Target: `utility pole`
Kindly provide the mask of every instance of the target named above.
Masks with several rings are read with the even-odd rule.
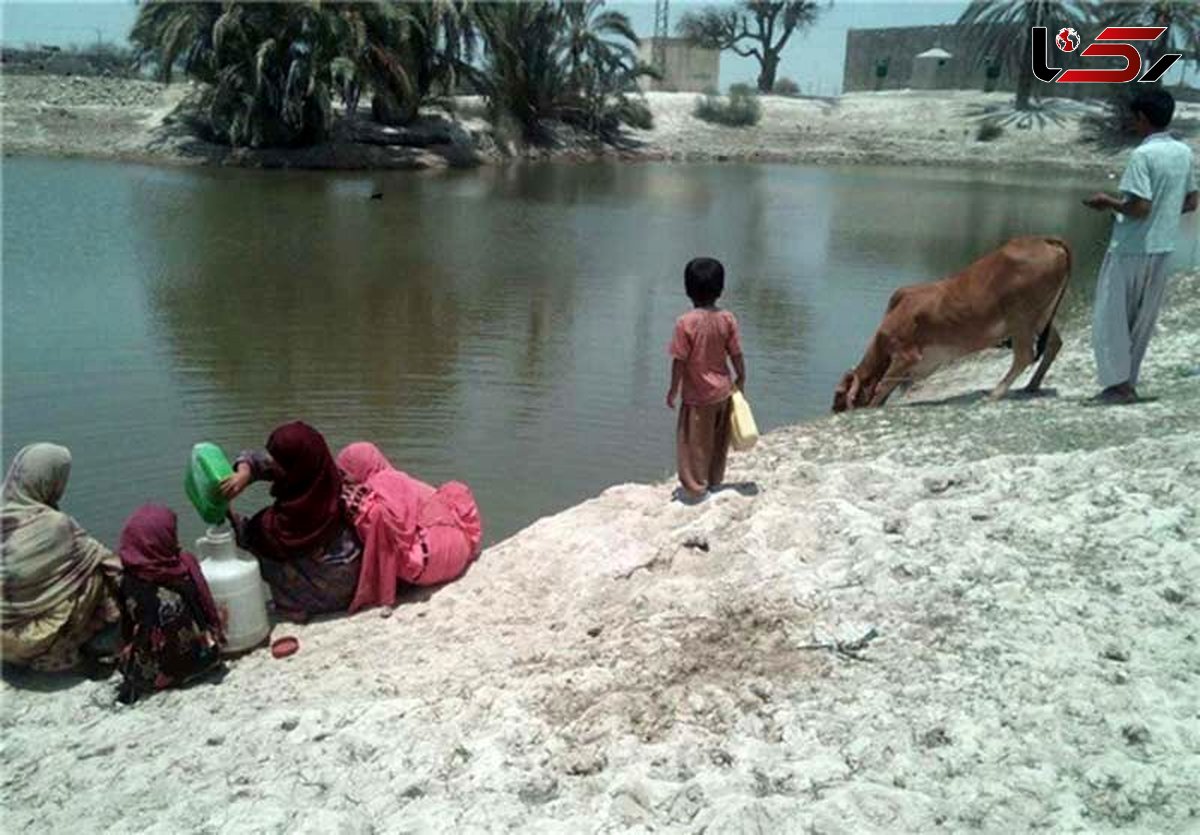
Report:
[[[655,7],[655,19],[654,38],[652,44],[652,65],[661,75],[665,75],[666,67],[666,42],[669,35],[669,0],[656,0]]]

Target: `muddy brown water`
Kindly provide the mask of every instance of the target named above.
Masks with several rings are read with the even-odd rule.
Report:
[[[299,416],[320,428],[334,448],[357,439],[373,439],[404,469],[432,482],[461,478],[476,490],[491,543],[617,483],[667,478],[673,471],[673,416],[662,403],[669,374],[665,348],[674,318],[689,306],[682,290],[682,264],[700,253],[723,259],[729,275],[724,302],[740,319],[750,379],[748,392],[762,430],[825,415],[838,374],[857,361],[894,287],[951,272],[1011,235],[1032,232],[1062,234],[1075,246],[1077,270],[1063,318],[1083,321],[1108,222],[1078,205],[1079,197],[1109,183],[1025,173],[915,169],[679,164],[534,165],[428,175],[303,173],[164,169],[95,162],[10,158],[3,165],[3,450],[5,467],[20,445],[49,439],[71,447],[75,464],[64,507],[110,544],[128,513],[143,501],[162,501],[179,510],[185,539],[202,531],[181,490],[190,445],[208,439],[232,452],[263,443],[273,425]],[[247,511],[267,500],[258,486],[238,502]],[[1179,258],[1195,257],[1191,238]]]

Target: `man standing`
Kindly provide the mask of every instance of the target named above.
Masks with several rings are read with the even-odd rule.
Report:
[[[1093,321],[1093,345],[1101,393],[1094,400],[1104,403],[1131,403],[1137,400],[1136,386],[1139,372],[1159,311],[1166,283],[1165,264],[1175,247],[1182,214],[1197,210],[1198,197],[1192,149],[1166,132],[1176,106],[1170,93],[1159,88],[1137,94],[1132,104],[1135,128],[1143,140],[1133,153],[1119,185],[1120,197],[1100,192],[1082,202],[1088,207],[1116,213],[1110,243],[1099,274]]]

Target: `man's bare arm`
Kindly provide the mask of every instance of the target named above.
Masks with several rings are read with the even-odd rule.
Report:
[[[1130,195],[1123,199],[1103,192],[1099,192],[1083,201],[1086,206],[1098,210],[1110,210],[1139,220],[1149,215],[1152,207],[1152,202],[1143,198]]]

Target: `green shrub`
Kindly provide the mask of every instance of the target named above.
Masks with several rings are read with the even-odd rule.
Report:
[[[731,86],[727,100],[711,92],[697,99],[693,113],[696,117],[707,122],[733,127],[744,127],[756,125],[761,117],[761,105],[755,92],[749,86],[740,84]]]
[[[651,110],[644,100],[627,97],[623,97],[616,107],[618,119],[630,127],[642,130],[649,130],[653,128],[653,116]]]
[[[976,140],[982,142],[990,142],[1000,137],[1004,131],[1002,126],[996,122],[991,120],[985,120],[979,124],[976,135]]]
[[[776,81],[771,92],[776,95],[788,97],[798,97],[801,93],[801,89],[798,83],[791,79],[785,77]]]

